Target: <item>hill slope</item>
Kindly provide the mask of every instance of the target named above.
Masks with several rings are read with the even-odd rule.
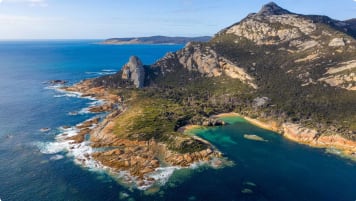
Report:
[[[267,97],[270,101],[269,106],[257,109],[253,109],[257,116],[267,116],[277,118],[283,117],[286,121],[302,124],[320,130],[319,135],[335,131],[351,139],[355,139],[356,123],[355,105],[356,95],[356,41],[352,36],[336,29],[328,23],[315,22],[315,16],[311,17],[291,13],[272,3],[264,6],[260,12],[250,15],[241,21],[221,31],[208,43],[191,43],[178,52],[169,54],[155,64],[153,68],[159,67],[162,74],[166,75],[170,72],[177,71],[177,65],[191,71],[198,72],[207,77],[217,77],[226,76],[237,79],[247,86],[252,87],[250,105],[254,104],[252,97]],[[246,104],[246,109],[250,107]]]

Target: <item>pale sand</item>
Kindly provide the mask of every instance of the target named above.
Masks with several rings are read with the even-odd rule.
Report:
[[[268,123],[260,121],[260,120],[255,119],[244,116],[238,113],[232,112],[228,113],[223,113],[216,115],[210,116],[213,118],[230,117],[239,117],[243,118],[249,122],[250,123],[261,128],[272,131],[277,132],[278,132],[278,127],[276,122],[272,122]]]
[[[181,127],[176,131],[183,133],[185,133],[191,130],[195,129],[202,128],[202,126],[196,125],[188,125]]]

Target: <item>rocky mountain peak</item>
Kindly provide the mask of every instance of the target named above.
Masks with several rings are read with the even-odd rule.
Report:
[[[256,14],[261,15],[276,15],[293,14],[287,10],[284,9],[279,6],[275,3],[274,2],[270,2],[270,3],[264,5],[261,10]]]
[[[143,87],[144,83],[145,71],[143,67],[143,65],[140,59],[136,56],[131,56],[128,63],[125,64],[122,69],[122,79],[127,80],[131,80],[137,88],[139,88]]]

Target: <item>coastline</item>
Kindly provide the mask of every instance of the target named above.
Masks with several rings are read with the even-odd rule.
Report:
[[[312,129],[306,128],[298,124],[289,123],[285,123],[279,124],[275,121],[272,120],[267,122],[256,119],[251,118],[234,112],[228,113],[223,113],[211,116],[214,118],[231,117],[240,117],[252,124],[263,129],[269,130],[277,133],[290,140],[298,143],[307,145],[311,147],[318,148],[325,148],[328,152],[348,158],[356,161],[356,142],[344,138],[337,134],[327,135],[322,135],[319,137],[317,131]],[[186,128],[185,132],[191,128],[196,128],[193,126],[191,126]]]
[[[188,140],[202,143],[209,147],[199,151],[180,153],[170,150],[166,144],[153,139],[140,141],[127,138],[121,138],[113,133],[116,118],[123,114],[127,109],[120,96],[114,94],[102,87],[92,87],[90,79],[68,87],[64,87],[56,89],[63,93],[75,94],[79,98],[89,98],[94,101],[100,101],[99,105],[92,105],[85,109],[90,113],[102,114],[101,117],[96,116],[74,126],[69,129],[64,129],[62,133],[56,137],[56,141],[51,144],[56,150],[63,151],[67,151],[69,155],[73,157],[75,163],[87,168],[97,170],[105,170],[111,175],[118,178],[124,184],[128,184],[142,190],[146,190],[152,187],[160,186],[167,182],[174,171],[183,168],[195,168],[203,165],[207,165],[214,168],[218,168],[224,166],[225,162],[220,152],[208,142],[198,137],[189,137]],[[49,154],[53,154],[49,147],[44,147],[43,152]],[[178,141],[187,140],[186,138],[177,138]]]
[[[74,158],[74,162],[88,168],[98,170],[105,170],[111,175],[118,177],[124,184],[128,184],[145,191],[151,187],[164,184],[175,170],[183,168],[194,168],[204,164],[216,168],[226,165],[221,153],[209,142],[191,134],[192,139],[196,140],[209,145],[208,149],[197,152],[180,154],[169,150],[166,144],[154,140],[140,141],[120,138],[113,133],[116,118],[126,111],[125,106],[121,97],[111,93],[103,87],[91,87],[91,80],[86,80],[71,86],[59,90],[73,94],[80,98],[88,98],[97,101],[101,104],[89,106],[86,111],[93,113],[107,113],[103,118],[94,117],[74,126],[57,137],[57,143],[62,144]],[[308,145],[312,147],[327,148],[331,150],[330,153],[339,154],[332,149],[340,150],[340,152],[351,158],[355,157],[356,149],[356,144],[344,143],[347,141],[339,136],[332,138],[324,136],[315,141],[316,132],[310,130],[297,125],[284,123],[279,125],[274,121],[267,122],[247,117],[237,113],[231,112],[210,116],[214,119],[225,117],[240,117],[252,124],[264,129],[276,132],[295,142]],[[195,129],[204,128],[204,126],[198,125],[187,125],[178,129],[178,132],[185,133]],[[99,149],[104,150],[98,152]]]

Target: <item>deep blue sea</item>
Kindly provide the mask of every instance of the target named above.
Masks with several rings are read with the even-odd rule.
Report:
[[[192,170],[185,169],[176,171],[168,182],[157,192],[153,194],[121,185],[103,171],[92,171],[76,165],[71,156],[62,151],[51,154],[43,153],[40,145],[54,142],[56,137],[61,131],[60,126],[73,126],[95,115],[81,111],[94,101],[64,95],[60,92],[50,88],[46,81],[57,79],[66,80],[71,84],[86,78],[96,77],[104,74],[113,73],[121,68],[131,55],[137,55],[146,64],[151,64],[168,52],[180,49],[183,45],[124,45],[120,46],[98,45],[94,41],[82,40],[71,41],[0,41],[0,201],[113,201],[117,200],[138,201],[144,200],[181,201],[210,201],[254,200],[269,201],[356,201],[356,163],[328,153],[321,149],[316,149],[290,142],[279,135],[256,127],[240,119],[235,119],[233,124],[225,127],[202,130],[197,130],[196,134],[210,141],[228,157],[235,165],[219,169],[212,169],[208,167],[202,167]],[[243,134],[255,134],[269,141],[266,142],[254,141],[244,139]],[[52,128],[47,132],[41,132],[40,128]],[[79,115],[69,115],[77,111]]]

